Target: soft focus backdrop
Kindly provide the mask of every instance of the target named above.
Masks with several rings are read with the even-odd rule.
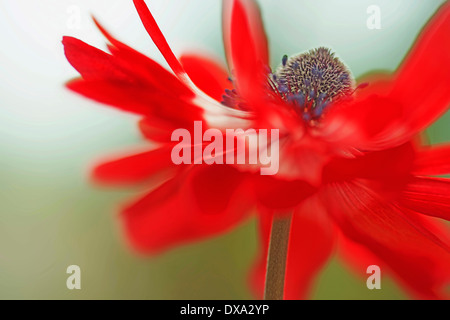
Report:
[[[117,216],[118,206],[141,190],[122,190],[96,187],[89,182],[89,170],[95,162],[106,156],[144,145],[135,125],[137,118],[86,100],[67,91],[63,83],[78,75],[65,59],[61,42],[62,35],[74,36],[100,48],[105,48],[105,41],[90,19],[93,14],[118,38],[158,61],[163,61],[141,24],[131,1],[117,0],[0,0],[0,299],[246,299],[252,297],[246,285],[247,272],[256,252],[257,245],[254,220],[228,234],[201,243],[183,246],[157,257],[139,257],[132,253],[124,242]],[[284,54],[290,55],[322,45],[333,48],[357,77],[374,69],[394,70],[404,57],[420,30],[443,1],[391,0],[260,0],[271,49],[272,67],[276,67]],[[147,0],[148,4],[176,54],[187,51],[203,51],[224,60],[221,39],[221,0]],[[386,275],[382,274],[382,289],[371,291],[366,288],[365,280],[352,275],[339,259],[335,258],[328,265],[318,280],[313,296],[317,299],[402,299],[407,297]],[[428,131],[432,142],[450,141],[450,118],[448,114]],[[66,268],[73,264],[81,266],[81,290],[68,290],[66,286]],[[370,30],[365,23],[369,16],[366,11],[371,4],[381,8],[381,30]]]

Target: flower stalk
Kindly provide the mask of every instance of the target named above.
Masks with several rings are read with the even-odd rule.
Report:
[[[284,296],[284,291],[286,267],[289,240],[292,215],[290,214],[282,217],[275,217],[273,218],[269,245],[266,272],[264,299],[267,300],[283,300]]]

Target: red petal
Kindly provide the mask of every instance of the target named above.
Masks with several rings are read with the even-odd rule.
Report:
[[[342,235],[339,238],[339,253],[352,270],[355,273],[363,279],[367,279],[368,276],[367,271],[368,266],[375,265],[379,266],[381,270],[383,280],[384,270],[390,270],[390,267],[371,252],[362,244],[352,241],[348,238]],[[429,221],[422,219],[421,223],[434,233],[443,239],[448,237],[448,227],[430,220]],[[397,279],[400,283],[404,280],[398,277]]]
[[[149,118],[147,117],[140,120],[138,124],[140,130],[142,134],[146,139],[157,142],[161,142],[166,143],[171,141],[171,136],[173,131],[177,129],[175,125],[169,122],[159,119]]]
[[[180,57],[180,61],[190,78],[196,86],[211,97],[220,102],[224,93],[225,89],[232,89],[232,85],[228,79],[228,74],[225,68],[212,59],[195,55],[184,55]]]
[[[269,56],[268,45],[259,8],[256,2],[252,0],[225,0],[223,8],[223,24],[224,42],[230,69],[231,69],[237,81],[239,91],[241,95],[246,97],[254,94],[255,86],[258,82],[258,76],[261,72],[262,68],[269,65]]]
[[[141,132],[145,138],[155,142],[168,143],[173,144],[171,137],[174,130],[181,128],[185,129],[189,131],[192,138],[194,135],[195,125],[193,121],[191,122],[187,122],[183,124],[165,121],[160,119],[147,117],[140,120],[139,124],[139,128]],[[202,137],[204,132],[209,129],[209,125],[204,121],[202,123]]]
[[[214,235],[223,233],[242,221],[247,215],[250,199],[248,195],[248,186],[243,175],[236,170],[228,166],[195,166],[183,175],[179,175],[148,194],[138,201],[125,209],[122,216],[125,224],[126,233],[132,245],[141,252],[156,253],[173,246]]]
[[[112,56],[75,38],[71,37],[65,36],[62,42],[63,43],[66,57],[73,67],[81,74],[83,78],[89,80],[110,79],[114,79],[128,82],[133,80],[124,71],[124,70],[117,65]]]
[[[407,185],[406,191],[405,190],[401,200],[402,205],[414,211],[422,213],[427,215],[441,218],[450,221],[450,180],[437,178],[416,178]]]
[[[165,93],[173,96],[194,97],[194,93],[175,76],[153,60],[128,46],[115,38],[94,18],[94,22],[105,37],[110,41],[113,46],[108,46],[113,55],[115,63],[119,64],[124,69],[135,78],[148,83],[149,87],[154,88]]]
[[[351,271],[362,279],[369,277],[367,273],[367,268],[372,265],[376,265],[380,267],[381,270],[387,270],[388,268],[382,260],[381,260],[371,252],[363,245],[359,243],[353,241],[348,238],[340,233],[338,243],[338,252],[340,257],[351,269]]]
[[[408,213],[400,211],[389,202],[385,201],[374,192],[365,186],[363,181],[355,181],[351,183],[334,184],[327,189],[324,194],[324,202],[329,212],[340,227],[344,234],[352,240],[363,245],[380,259],[402,280],[405,285],[422,298],[443,298],[445,287],[450,280],[450,252],[447,244],[430,231],[420,218]]]
[[[291,181],[283,180],[273,176],[261,175],[254,175],[254,187],[258,201],[265,207],[278,210],[283,209],[289,209],[295,207],[305,199],[311,196],[316,190],[316,189],[306,182],[302,180],[293,180]]]
[[[186,74],[182,66],[178,60],[173,53],[160,29],[150,11],[143,0],[133,0],[135,6],[145,28],[155,44],[158,48],[175,74],[180,78],[184,78]]]
[[[415,162],[414,175],[439,175],[446,174],[450,173],[450,145],[443,145],[441,146],[433,146],[427,149],[422,150],[418,152],[416,158]]]
[[[401,144],[405,143],[411,139],[412,133],[405,130],[404,123],[407,110],[405,110],[406,106],[400,101],[394,97],[388,96],[392,80],[381,74],[377,74],[361,81],[371,83],[368,87],[362,90],[358,91],[354,101],[333,106],[325,118],[323,123],[322,138],[336,146],[338,148],[350,151],[359,150],[376,151],[395,147]]]
[[[366,179],[366,184],[370,184],[385,196],[391,199],[397,199],[398,195],[404,190],[411,177],[411,172],[415,155],[414,150],[411,144],[406,144],[398,147],[386,150],[374,152],[369,152],[353,159],[337,158],[330,161],[323,169],[322,180],[324,184],[342,181],[348,181],[354,178]]]
[[[104,163],[98,166],[94,169],[92,174],[94,179],[100,183],[111,184],[133,184],[146,181],[153,175],[163,170],[171,167],[174,168],[175,166],[171,160],[171,146],[166,146],[154,150],[141,153],[125,157]]]
[[[66,87],[82,95],[97,101],[117,107],[122,110],[127,111],[146,116],[153,116],[170,122],[174,122],[178,127],[183,127],[190,124],[196,120],[202,120],[203,111],[195,105],[159,92],[153,92],[147,87],[129,83],[107,80],[96,80],[88,81],[80,79],[68,83]]]
[[[450,3],[446,2],[435,15],[424,29],[402,65],[391,79],[386,80],[386,76],[378,76],[362,81],[371,83],[369,87],[358,92],[362,95],[348,107],[338,108],[332,108],[325,122],[324,134],[327,139],[345,145],[364,150],[378,150],[397,146],[410,140],[433,122],[447,110],[450,104],[450,44]]]
[[[200,108],[188,102],[194,97],[194,93],[174,76],[155,62],[112,37],[98,22],[94,20],[102,32],[114,46],[110,46],[112,56],[69,36],[63,39],[66,55],[71,64],[80,72],[85,80],[78,79],[68,83],[67,88],[97,101],[118,107],[123,110],[143,115],[150,116],[170,122],[174,122],[173,126],[178,127],[186,125],[195,120],[201,120],[203,112]]]
[[[423,30],[416,43],[399,70],[396,77],[391,95],[402,101],[407,107],[408,112],[405,117],[407,128],[414,133],[419,131],[427,127],[447,110],[450,104],[450,14],[450,2],[447,1],[439,10]]]
[[[332,227],[317,199],[308,201],[299,208],[295,210],[292,221],[290,240],[288,250],[285,285],[285,299],[307,299],[310,293],[316,276],[321,270],[332,252],[333,246],[334,235]],[[260,222],[261,243],[262,251],[256,265],[252,271],[251,282],[258,296],[262,297],[264,286],[265,272],[267,261],[267,255],[272,218],[272,214],[265,213],[261,215]]]

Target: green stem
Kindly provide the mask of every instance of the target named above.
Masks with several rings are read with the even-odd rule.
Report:
[[[264,300],[283,300],[284,296],[285,274],[289,239],[292,216],[290,213],[289,215],[281,217],[273,217],[267,261]]]

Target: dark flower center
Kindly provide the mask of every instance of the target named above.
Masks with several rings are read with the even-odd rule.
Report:
[[[282,64],[275,72],[267,71],[268,96],[274,98],[283,100],[293,107],[303,119],[306,123],[315,124],[323,116],[330,104],[349,98],[355,91],[355,83],[350,71],[335,55],[329,48],[321,47],[289,58],[286,54],[282,59]],[[224,94],[222,104],[235,109],[248,110],[246,103],[240,96],[236,89],[230,90],[227,89]]]
[[[289,58],[285,55],[282,60],[282,64],[275,72],[270,75],[271,78],[269,82],[273,90],[284,100],[294,105],[299,108],[303,118],[306,121],[319,119],[330,104],[339,100],[347,98],[354,92],[354,81],[350,72],[344,64],[327,48],[321,47]]]

